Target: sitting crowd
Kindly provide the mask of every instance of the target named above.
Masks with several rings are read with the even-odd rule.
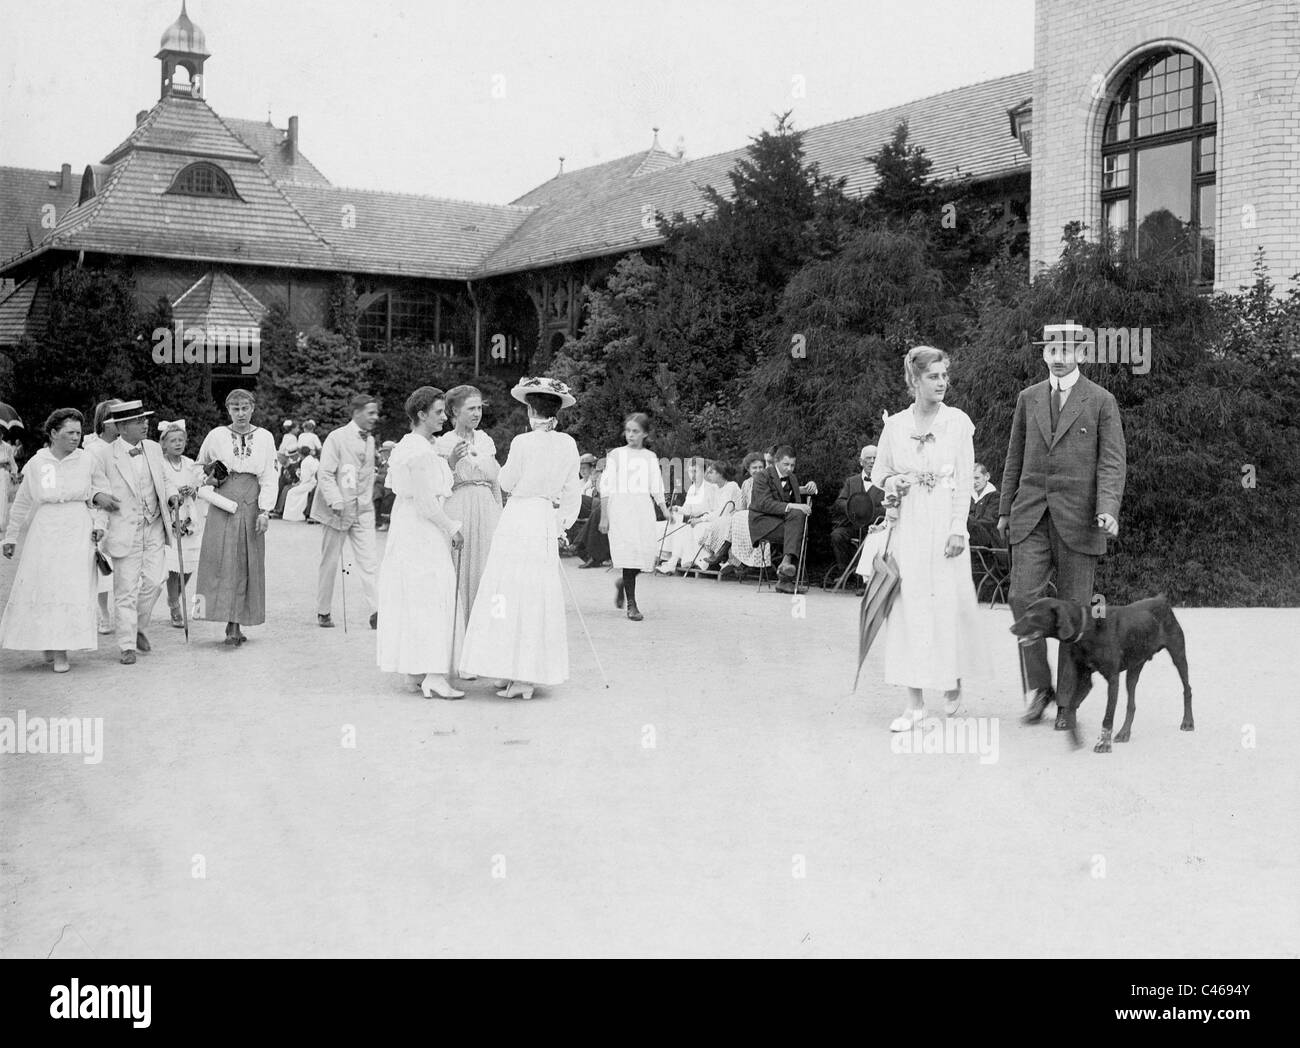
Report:
[[[777,592],[805,593],[800,562],[806,549],[806,530],[813,504],[805,497],[819,493],[814,482],[800,483],[795,476],[796,456],[787,445],[745,455],[738,476],[732,463],[697,458],[686,461],[684,483],[657,524],[659,574],[705,575],[738,580],[772,570],[776,555]],[[870,482],[877,449],[868,444],[858,455],[859,468],[845,479],[831,508],[830,544],[835,558],[834,572],[826,576],[826,585],[862,595],[868,570],[857,573],[859,552],[868,533],[884,527],[885,493]],[[581,456],[582,508],[578,521],[569,529],[560,554],[581,557],[583,569],[602,567],[610,562],[609,538],[601,528],[601,462],[592,453]],[[968,523],[971,546],[1006,551],[1005,539],[997,533],[998,500],[986,466],[975,463],[974,490]]]

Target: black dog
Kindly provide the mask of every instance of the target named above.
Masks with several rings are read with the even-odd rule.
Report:
[[[1180,730],[1193,731],[1194,725],[1183,632],[1164,594],[1127,605],[1107,608],[1102,604],[1104,613],[1095,617],[1091,609],[1079,603],[1048,598],[1037,599],[1011,629],[1025,644],[1047,637],[1058,637],[1072,661],[1077,675],[1077,688],[1061,707],[1057,725],[1070,731],[1075,745],[1079,744],[1075,712],[1092,687],[1092,672],[1101,673],[1108,683],[1108,701],[1101,735],[1094,752],[1111,752],[1111,732],[1118,696],[1120,672],[1125,672],[1128,701],[1125,721],[1113,741],[1128,742],[1135,711],[1135,692],[1142,669],[1159,651],[1167,649],[1183,683],[1184,714]]]

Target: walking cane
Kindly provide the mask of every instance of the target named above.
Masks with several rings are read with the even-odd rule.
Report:
[[[180,601],[184,626],[185,643],[189,643],[188,596],[181,541],[180,508],[179,503],[173,510],[173,534],[176,545],[180,584]]]
[[[590,647],[606,689],[610,687],[609,682],[597,653],[589,631],[566,571],[561,563],[557,567],[572,600],[585,636]]]
[[[342,611],[345,634],[348,632],[347,617],[346,584],[346,578],[349,573],[346,564],[344,556],[340,553],[340,565],[342,580]]]
[[[811,521],[811,513],[806,515],[805,526],[803,530],[797,572],[794,584],[796,595],[805,575],[805,555]]]
[[[452,673],[457,675],[458,665],[456,657],[456,647],[457,625],[459,614],[459,597],[461,560],[463,549],[463,544],[461,548],[455,551],[455,569],[456,575],[455,592],[453,604],[453,623],[451,653]]]

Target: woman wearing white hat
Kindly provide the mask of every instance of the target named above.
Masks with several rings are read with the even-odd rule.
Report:
[[[532,698],[535,686],[562,683],[569,675],[566,628],[557,539],[577,517],[582,502],[578,447],[570,435],[554,431],[559,410],[576,402],[567,386],[554,379],[524,378],[510,391],[513,398],[527,405],[531,431],[513,438],[506,463],[497,478],[500,488],[511,493],[496,529],[467,627],[460,662],[461,677],[489,676],[501,679],[501,697]]]

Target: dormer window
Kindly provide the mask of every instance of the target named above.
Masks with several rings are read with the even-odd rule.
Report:
[[[189,165],[180,171],[167,191],[169,193],[195,196],[224,198],[238,200],[242,199],[236,191],[229,175],[214,163],[200,162]]]

